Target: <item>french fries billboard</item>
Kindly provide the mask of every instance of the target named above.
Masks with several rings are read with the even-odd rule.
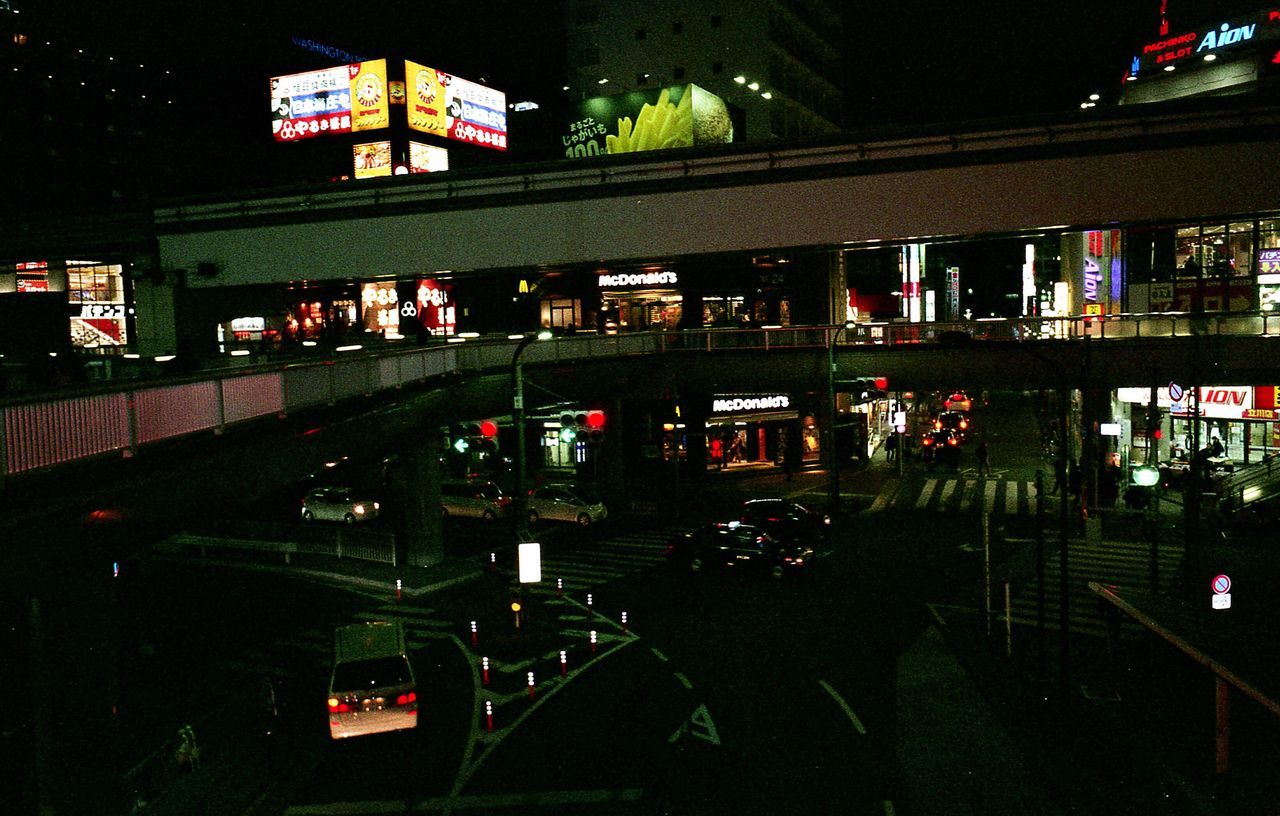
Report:
[[[728,107],[721,98],[693,84],[588,99],[579,106],[576,116],[562,136],[562,144],[567,158],[657,150],[712,144],[725,144],[733,142],[734,126]]]

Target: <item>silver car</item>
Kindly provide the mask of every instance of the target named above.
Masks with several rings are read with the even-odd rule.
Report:
[[[449,480],[441,483],[441,492],[442,514],[444,518],[457,517],[477,518],[489,521],[507,517],[512,500],[509,496],[504,495],[499,487],[492,482],[480,480]]]
[[[574,522],[582,526],[586,526],[607,519],[607,510],[594,489],[572,484],[548,484],[531,491],[529,499],[529,520],[532,524],[542,519],[558,521]]]
[[[372,520],[378,516],[381,504],[368,497],[356,493],[353,489],[344,487],[324,487],[311,490],[303,500],[301,514],[304,521],[336,521],[351,524]]]

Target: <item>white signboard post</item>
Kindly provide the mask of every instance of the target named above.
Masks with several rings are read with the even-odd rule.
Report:
[[[520,583],[539,583],[541,579],[541,566],[540,543],[536,542],[518,544],[518,567]]]

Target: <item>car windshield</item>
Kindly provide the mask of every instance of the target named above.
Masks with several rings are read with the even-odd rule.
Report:
[[[490,483],[482,483],[475,486],[477,494],[487,499],[494,500],[501,498],[502,494],[501,490],[496,484]]]
[[[350,691],[359,691],[401,685],[411,682],[411,676],[407,659],[401,655],[344,663],[335,666],[332,688],[334,692]]]
[[[572,503],[588,505],[600,503],[600,499],[599,492],[593,487],[589,486],[568,485],[557,488],[557,493],[566,500]]]

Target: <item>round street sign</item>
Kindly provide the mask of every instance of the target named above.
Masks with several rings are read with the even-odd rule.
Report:
[[[1181,385],[1180,385],[1172,381],[1168,385],[1168,389],[1170,400],[1173,402],[1180,402],[1184,394],[1184,390]]]
[[[1220,595],[1229,592],[1231,585],[1231,580],[1226,574],[1219,574],[1213,579],[1212,586],[1214,593]]]

